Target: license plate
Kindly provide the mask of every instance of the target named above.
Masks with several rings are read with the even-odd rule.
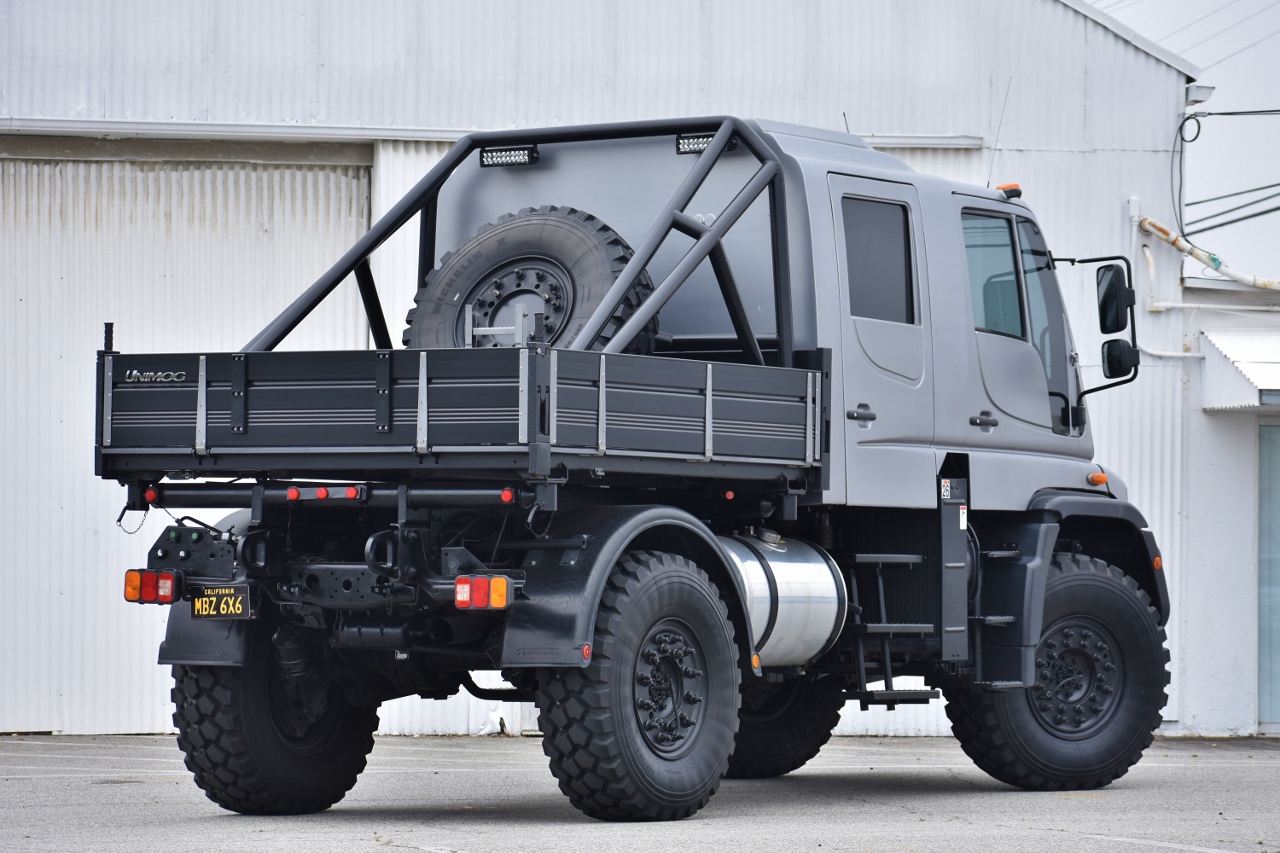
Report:
[[[252,615],[249,603],[249,586],[246,584],[199,588],[194,591],[192,602],[192,618],[229,619],[249,619]]]

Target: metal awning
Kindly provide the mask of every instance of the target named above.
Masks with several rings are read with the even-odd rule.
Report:
[[[1243,329],[1202,333],[1203,371],[1203,408],[1210,411],[1251,409],[1258,410],[1264,407],[1280,412],[1280,328],[1270,329]]]

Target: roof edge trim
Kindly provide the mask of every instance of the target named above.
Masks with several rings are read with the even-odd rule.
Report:
[[[1098,9],[1086,0],[1057,0],[1062,3],[1111,31],[1122,39],[1184,74],[1191,80],[1198,80],[1202,70],[1181,56],[1163,47]]]
[[[461,137],[476,131],[444,128],[425,128],[236,123],[211,122],[44,118],[0,116],[0,133],[59,136],[81,136],[99,138],[139,138],[261,141],[351,142],[367,142],[380,140],[457,142]]]

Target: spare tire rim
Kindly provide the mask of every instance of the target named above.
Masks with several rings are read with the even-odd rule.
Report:
[[[702,655],[690,640],[692,632],[678,620],[667,619],[660,622],[651,628],[637,652],[634,668],[635,696],[635,714],[644,740],[652,751],[665,758],[677,758],[690,751],[697,738],[706,708],[706,680]]]
[[[1113,717],[1122,700],[1125,685],[1123,660],[1113,633],[1095,619],[1081,616],[1071,616],[1058,621],[1045,632],[1036,652],[1036,682],[1026,692],[1033,713],[1042,726],[1058,737],[1076,739],[1091,735]]]
[[[533,320],[535,314],[543,313],[546,342],[552,342],[563,331],[566,318],[572,315],[574,300],[572,278],[564,267],[551,259],[539,256],[526,256],[506,262],[487,271],[468,291],[463,300],[464,310],[459,311],[455,329],[456,345],[460,347],[465,344],[465,305],[472,305],[474,328],[514,328],[517,315],[523,311],[528,317],[525,325],[526,335],[534,333]],[[517,345],[510,333],[475,334],[475,345],[481,347],[497,347]]]

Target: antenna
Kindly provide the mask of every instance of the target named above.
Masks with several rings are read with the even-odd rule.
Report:
[[[993,151],[986,187],[990,189],[991,183],[991,179],[994,169],[994,165],[998,152],[998,145],[1005,112],[1013,78],[1010,76],[1007,86],[998,124],[997,131],[993,147]]]
[[[847,113],[842,110],[842,115],[844,119],[845,129],[846,127],[846,133],[850,133],[849,126],[847,118]]]

